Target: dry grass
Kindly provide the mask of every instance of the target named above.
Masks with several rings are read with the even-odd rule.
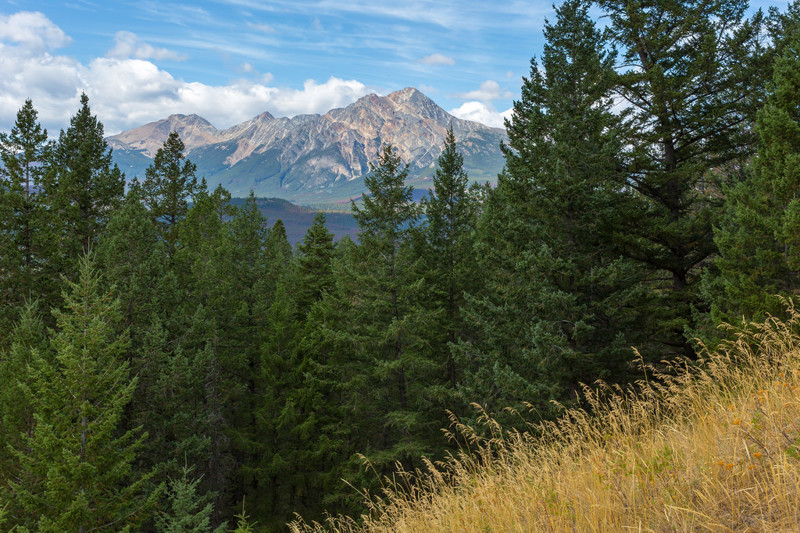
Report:
[[[332,517],[323,524],[305,524],[301,519],[290,525],[292,531],[444,532],[679,531],[800,531],[800,315],[791,308],[788,322],[773,320],[731,332],[734,339],[712,354],[705,353],[701,365],[676,368],[672,375],[646,379],[627,391],[586,391],[589,411],[573,410],[557,422],[541,425],[536,438],[526,434],[503,435],[490,419],[483,420],[495,431],[492,439],[478,439],[468,427],[457,430],[471,438],[470,449],[442,464],[428,464],[427,472],[401,473],[385,483],[385,500],[370,499],[370,512],[358,522],[346,517]]]

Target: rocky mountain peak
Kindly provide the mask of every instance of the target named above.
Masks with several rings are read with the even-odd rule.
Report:
[[[188,157],[198,165],[198,175],[204,175],[211,186],[220,183],[236,195],[245,195],[252,189],[257,193],[286,198],[318,198],[361,193],[362,179],[384,143],[391,143],[401,158],[424,180],[423,174],[429,172],[441,152],[447,128],[452,127],[468,161],[473,161],[471,173],[478,172],[490,178],[503,166],[499,145],[504,136],[502,131],[452,116],[416,88],[408,87],[385,96],[369,94],[344,108],[334,109],[323,115],[301,115],[277,118],[266,112],[225,130],[217,130],[207,121],[196,115],[174,115],[109,138],[121,167],[129,177],[141,174],[171,131],[177,131],[186,145]]]
[[[218,131],[210,122],[196,114],[185,115],[181,114],[173,114],[164,119],[146,124],[140,127],[119,134],[106,139],[113,149],[129,149],[139,150],[149,157],[155,157],[158,149],[162,147],[171,132],[177,131],[188,150],[200,146],[204,146],[212,142],[216,142],[218,135]]]

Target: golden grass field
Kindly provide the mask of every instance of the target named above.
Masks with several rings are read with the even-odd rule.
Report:
[[[426,472],[400,473],[384,483],[384,498],[371,498],[368,514],[359,520],[334,516],[322,524],[297,521],[290,525],[292,531],[371,532],[626,532],[722,532],[727,531],[800,532],[800,314],[791,308],[788,321],[770,320],[731,331],[731,339],[713,353],[701,353],[701,364],[674,366],[669,374],[654,376],[648,371],[637,385],[627,390],[586,389],[586,410],[572,410],[555,423],[540,423],[532,433],[504,435],[491,419],[483,419],[495,437],[479,439],[469,427],[457,427],[459,434],[473,437],[462,453],[443,463],[428,464]]]

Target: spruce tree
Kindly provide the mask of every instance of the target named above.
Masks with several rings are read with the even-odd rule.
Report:
[[[0,449],[0,493],[8,480],[18,477],[25,477],[25,473],[20,471],[20,466],[12,450],[22,449],[25,440],[31,436],[35,427],[33,407],[34,403],[32,387],[34,383],[32,369],[33,362],[41,359],[50,360],[50,352],[47,342],[44,324],[39,315],[36,303],[27,303],[23,308],[10,336],[14,343],[6,350],[0,350],[0,435],[3,435],[3,445]]]
[[[199,478],[191,479],[192,468],[184,466],[181,476],[170,481],[167,499],[169,505],[168,510],[157,513],[155,525],[157,533],[207,533],[212,532],[210,519],[212,512],[212,506],[207,495],[205,496],[198,494]],[[226,529],[226,525],[222,524],[212,531],[216,533],[223,533]]]
[[[185,295],[181,307],[188,323],[171,325],[178,337],[173,354],[176,369],[191,367],[189,389],[174,391],[175,399],[186,404],[174,415],[192,420],[187,428],[181,427],[178,417],[174,421],[174,430],[182,435],[180,440],[199,445],[187,459],[202,477],[201,487],[204,492],[213,493],[212,527],[217,527],[236,498],[234,476],[238,467],[232,445],[236,437],[232,419],[240,414],[231,412],[235,405],[232,399],[240,397],[246,387],[247,354],[238,350],[231,336],[236,315],[238,295],[234,293],[234,255],[229,224],[234,213],[228,192],[220,186],[209,193],[203,182],[195,196],[195,202],[184,219],[179,222],[178,235],[181,245],[176,251],[174,266],[179,284]]]
[[[296,309],[302,319],[309,312],[313,304],[322,298],[325,292],[331,289],[334,283],[332,269],[332,264],[335,251],[334,236],[327,228],[325,215],[321,212],[316,214],[312,224],[307,231],[302,241],[297,245],[296,266]]]
[[[59,269],[71,279],[77,271],[75,267],[80,257],[91,249],[96,242],[114,209],[120,205],[124,195],[124,177],[112,159],[111,150],[105,141],[103,125],[91,112],[87,95],[82,93],[80,100],[81,107],[71,119],[69,129],[61,131],[49,161],[45,182],[47,208],[53,216],[57,226],[60,258]]]
[[[142,194],[151,215],[156,222],[166,243],[170,258],[174,255],[177,242],[177,224],[188,212],[188,203],[197,191],[198,184],[195,176],[196,166],[184,156],[185,146],[177,132],[171,132],[161,148],[157,152],[152,164],[146,169],[145,178],[142,184]]]
[[[620,125],[611,110],[614,75],[614,55],[608,51],[606,36],[597,29],[589,16],[589,3],[582,0],[567,0],[556,9],[556,22],[545,24],[545,44],[541,68],[533,59],[530,77],[524,80],[521,100],[514,103],[514,114],[507,125],[509,144],[504,149],[507,165],[483,210],[476,247],[481,269],[486,272],[483,289],[469,297],[465,311],[478,333],[474,341],[462,343],[455,352],[467,370],[462,395],[497,412],[506,407],[533,404],[541,415],[552,414],[552,401],[569,402],[580,385],[601,378],[619,380],[626,378],[626,363],[634,357],[629,345],[642,317],[628,310],[641,302],[635,299],[634,282],[641,277],[630,261],[621,260],[613,251],[605,222],[629,201],[623,179],[617,173]]]
[[[80,261],[78,281],[69,283],[64,296],[64,310],[54,310],[57,329],[51,340],[54,356],[53,362],[41,357],[31,364],[35,379],[32,389],[34,428],[15,452],[24,469],[29,475],[10,484],[15,509],[14,518],[22,525],[45,531],[87,531],[104,528],[129,531],[146,516],[158,493],[144,494],[150,474],[134,475],[133,466],[145,435],[136,430],[120,431],[120,420],[124,409],[132,397],[137,381],[129,376],[129,366],[123,356],[130,340],[120,326],[119,301],[101,285],[101,278],[88,255]]]
[[[26,300],[45,298],[55,289],[50,279],[54,274],[48,271],[48,256],[52,247],[48,247],[48,237],[53,237],[41,199],[44,182],[43,178],[52,145],[48,140],[47,132],[38,122],[38,114],[29,98],[17,113],[16,121],[9,134],[0,132],[0,332],[3,332],[3,322],[9,323],[13,313]]]
[[[269,311],[266,341],[262,349],[261,380],[257,395],[260,399],[258,413],[258,435],[261,457],[254,475],[259,486],[256,498],[250,497],[251,511],[261,524],[279,526],[291,520],[293,511],[308,516],[322,517],[324,498],[340,488],[328,485],[329,479],[338,480],[341,459],[335,460],[337,448],[329,436],[330,426],[341,422],[332,414],[339,408],[331,403],[332,383],[326,380],[327,349],[318,343],[318,309],[321,302],[335,287],[333,264],[336,247],[333,242],[333,235],[326,229],[324,214],[318,213],[302,242],[298,244],[293,268],[285,281],[279,284]]]
[[[464,304],[464,291],[472,290],[476,284],[477,266],[473,249],[478,209],[476,191],[469,188],[469,178],[463,167],[463,157],[458,151],[452,127],[447,130],[443,154],[439,157],[433,179],[434,188],[421,204],[428,221],[423,233],[424,243],[420,252],[423,256],[425,275],[429,296],[426,302],[432,311],[440,310],[442,317],[431,324],[429,337],[433,345],[432,350],[439,360],[450,390],[443,400],[456,388],[458,372],[455,362],[450,353],[450,347],[470,333],[461,311]],[[442,407],[452,409],[451,404]]]
[[[719,274],[705,277],[704,293],[711,303],[714,322],[737,322],[743,317],[749,320],[761,320],[767,315],[781,315],[786,304],[780,299],[794,293],[800,285],[800,201],[797,197],[800,192],[800,40],[794,33],[781,44],[782,53],[775,61],[772,81],[764,107],[759,111],[756,129],[759,137],[758,151],[751,167],[744,170],[744,179],[727,189],[724,217],[715,231],[715,240],[719,248],[719,256],[715,262]]]
[[[350,428],[354,451],[364,452],[379,471],[386,473],[399,461],[412,469],[421,456],[432,452],[431,444],[439,438],[439,429],[446,424],[444,413],[435,408],[430,399],[430,387],[442,384],[441,375],[437,373],[437,362],[430,356],[429,345],[423,334],[429,317],[420,300],[424,283],[419,261],[411,247],[420,210],[412,200],[412,187],[405,184],[408,170],[391,145],[385,145],[365,182],[369,191],[361,205],[353,204],[352,210],[359,227],[359,245],[349,249],[352,253],[337,296],[348,309],[340,324],[346,333],[337,340],[344,349],[335,356],[345,359],[332,364],[341,364],[348,381],[341,384],[353,421]],[[375,482],[368,477],[361,482]]]

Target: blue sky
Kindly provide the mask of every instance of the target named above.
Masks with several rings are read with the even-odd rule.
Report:
[[[543,46],[542,30],[545,18],[553,18],[552,2],[536,0],[489,2],[485,0],[267,0],[143,1],[73,0],[66,2],[0,0],[0,130],[8,130],[25,98],[31,97],[43,123],[53,134],[66,125],[77,108],[80,91],[88,92],[92,107],[111,134],[177,113],[198,113],[222,129],[268,111],[277,116],[324,112],[335,107],[342,107],[371,92],[383,94],[408,86],[417,87],[452,114],[498,126],[519,94],[521,77],[528,74],[530,57],[539,55]],[[777,3],[760,0],[762,6]]]

